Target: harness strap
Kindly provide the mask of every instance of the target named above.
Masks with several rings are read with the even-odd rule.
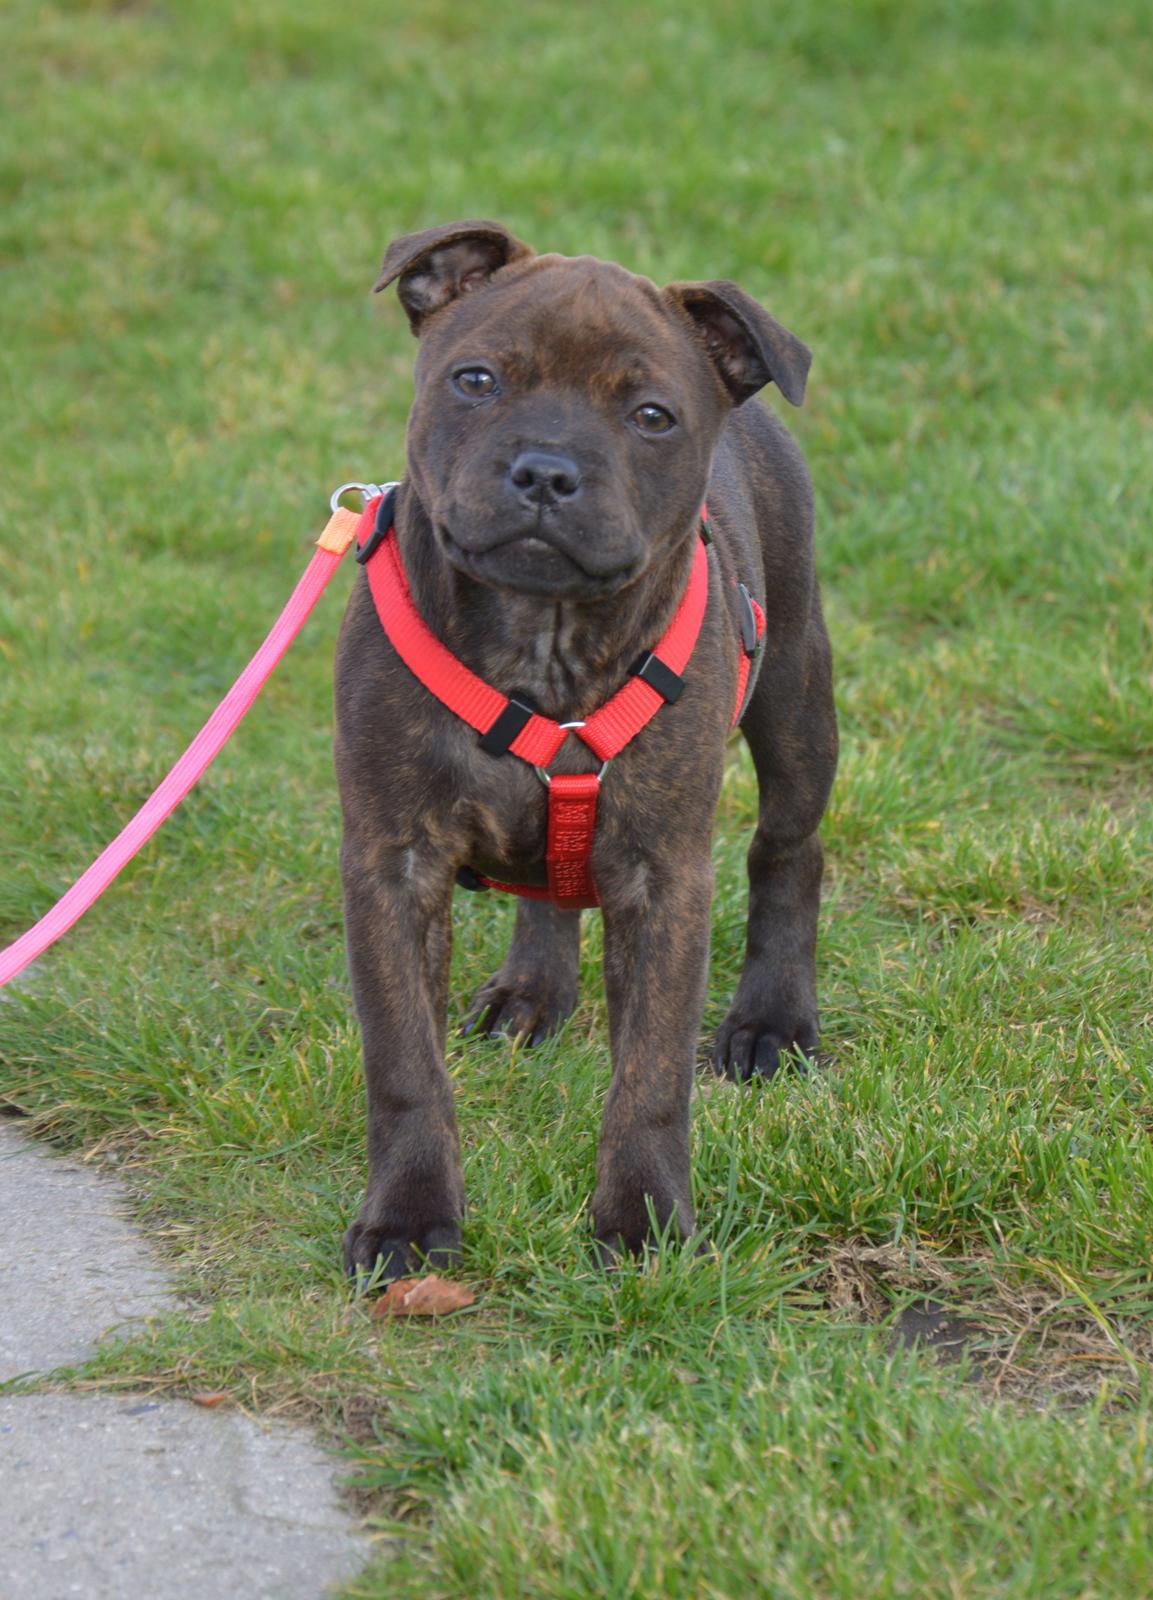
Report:
[[[679,679],[693,651],[702,626],[708,599],[708,570],[707,547],[703,540],[697,540],[689,581],[667,630],[656,647],[625,684],[577,730],[578,737],[604,761],[615,757],[652,718],[670,698],[678,698],[682,686],[678,683],[672,695],[657,688],[645,673],[651,662],[666,668]]]
[[[537,768],[549,789],[546,859],[548,887],[506,884],[463,868],[458,878],[467,887],[498,889],[576,909],[600,904],[590,865],[602,773],[549,775],[544,772],[571,731],[607,765],[667,703],[675,703],[684,688],[682,675],[699,637],[708,601],[708,518],[702,507],[702,538],[696,543],[689,580],[669,624],[655,648],[639,658],[627,682],[583,722],[562,724],[542,715],[516,696],[504,696],[474,673],[439,640],[421,616],[412,597],[392,522],[392,496],[379,496],[367,504],[360,523],[358,561],[364,566],[379,619],[398,656],[429,692],[481,735],[480,746],[496,757],[509,752]],[[740,589],[743,650],[739,666],[734,726],[742,710],[751,662],[765,625],[764,613],[741,585]]]
[[[482,734],[492,727],[511,702],[472,671],[436,637],[421,617],[412,598],[393,530],[365,565],[369,584],[381,623],[401,659],[432,694],[469,725]],[[547,766],[554,758],[567,734],[556,722],[533,713],[508,748],[529,764]]]
[[[746,690],[752,662],[766,626],[765,612],[755,598],[750,595],[742,583],[739,587],[743,605],[747,605],[752,621],[752,630],[742,629],[742,650],[738,663],[737,692],[731,727],[736,727],[744,708]]]
[[[421,616],[413,600],[392,528],[364,564],[373,598],[382,625],[402,661],[437,699],[486,738],[497,733],[497,725],[512,710],[511,726],[521,725],[513,738],[485,744],[493,754],[504,748],[533,766],[548,767],[572,730],[603,761],[615,757],[664,705],[667,697],[642,676],[633,676],[581,726],[571,730],[500,693],[468,668],[437,638]],[[650,655],[679,677],[691,654],[702,624],[708,598],[708,568],[706,546],[698,541],[690,579],[667,630]],[[370,518],[381,503],[377,500],[366,507],[363,525],[371,526]]]
[[[588,908],[600,903],[591,872],[591,854],[595,830],[600,777],[595,774],[555,775],[550,778],[546,860],[548,876],[548,897],[564,909]]]

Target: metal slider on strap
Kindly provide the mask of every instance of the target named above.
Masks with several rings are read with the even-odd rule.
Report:
[[[494,756],[502,756],[506,753],[535,713],[535,708],[525,695],[518,698],[514,693],[509,699],[490,727],[483,732],[479,741],[481,749]]]
[[[684,679],[659,658],[655,653],[650,651],[640,658],[631,669],[632,675],[640,678],[658,693],[668,704],[674,704],[680,698],[685,686]]]

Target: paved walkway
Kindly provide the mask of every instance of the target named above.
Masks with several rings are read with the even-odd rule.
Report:
[[[232,1411],[205,1410],[180,1401],[100,1394],[49,1394],[23,1388],[0,1395],[0,1595],[5,1600],[317,1600],[331,1587],[357,1574],[371,1550],[337,1502],[333,1480],[340,1467],[298,1428],[263,1424]],[[84,1360],[100,1336],[176,1305],[169,1283],[125,1213],[122,1192],[113,1181],[31,1145],[8,1120],[0,1120],[0,1381]]]

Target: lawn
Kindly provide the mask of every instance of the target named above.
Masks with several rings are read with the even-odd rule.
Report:
[[[329,678],[347,575],[342,572],[239,734],[189,802],[1,1011],[0,1097],[47,1137],[119,1167],[190,1294],[190,1308],[77,1376],[178,1392],[219,1388],[255,1411],[306,1415],[348,1454],[358,1504],[395,1539],[349,1595],[411,1597],[1130,1597],[1153,1594],[1153,1144],[1153,541],[1148,354],[1153,325],[1153,27],[1145,0],[798,0],[620,5],[533,0],[502,9],[444,0],[155,4],[15,0],[6,7],[0,165],[2,279],[0,943],[35,921],[148,794],[234,676],[287,596],[342,478],[400,476],[414,345],[394,298],[367,293],[390,237],[443,219],[493,215],[540,248],[607,255],[657,279],[732,277],[815,349],[807,408],[789,414],[817,486],[819,558],[836,658],[844,759],[824,833],[829,861],[819,957],[827,1060],[821,1072],[741,1093],[702,1074],[694,1112],[695,1203],[717,1249],[596,1273],[585,1215],[608,1058],[598,922],[587,916],[582,1004],[561,1035],[541,1047],[451,1039],[470,1204],[463,1271],[478,1304],[451,1323],[384,1326],[347,1294],[337,1247],[363,1181],[361,1069],[341,942]],[[707,1031],[719,1021],[739,968],[753,774],[734,745],[716,836],[717,888]],[[495,896],[458,896],[453,1015],[500,960],[512,908]],[[906,1346],[899,1332],[928,1301],[970,1336],[960,1361]]]

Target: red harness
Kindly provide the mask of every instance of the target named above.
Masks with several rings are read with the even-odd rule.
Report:
[[[361,519],[357,561],[364,565],[380,622],[399,657],[428,691],[481,735],[480,747],[496,757],[509,752],[533,766],[548,790],[547,888],[499,882],[463,868],[458,880],[467,887],[498,889],[575,910],[600,904],[590,867],[600,784],[609,763],[665,705],[675,703],[684,689],[683,671],[699,637],[708,598],[708,510],[702,506],[702,530],[688,583],[671,621],[657,645],[639,660],[628,681],[584,721],[560,723],[540,714],[522,699],[503,695],[471,671],[431,632],[413,602],[392,523],[393,495],[370,500]],[[740,584],[744,615],[734,726],[742,709],[751,661],[764,628],[764,611]],[[603,762],[598,773],[549,775],[546,769],[571,731]]]

